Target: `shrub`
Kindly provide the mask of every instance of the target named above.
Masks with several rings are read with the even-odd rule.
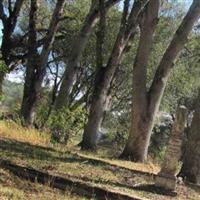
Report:
[[[79,131],[83,129],[85,122],[86,111],[81,107],[79,107],[75,110],[71,111],[69,109],[65,108],[60,111],[53,111],[49,118],[47,122],[47,125],[51,132],[52,136],[52,141],[57,142],[64,143],[66,144],[68,140],[69,136],[74,135],[79,133]]]

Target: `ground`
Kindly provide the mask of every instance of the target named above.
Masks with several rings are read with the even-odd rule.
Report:
[[[40,133],[35,130],[25,129],[12,122],[0,122],[0,163],[4,161],[11,162],[16,165],[37,170],[55,176],[61,177],[67,180],[71,180],[75,183],[80,182],[85,184],[89,187],[96,187],[119,193],[123,193],[143,199],[162,200],[196,200],[200,199],[200,188],[196,186],[180,184],[177,188],[177,195],[167,193],[164,191],[154,187],[154,180],[155,176],[159,171],[160,167],[151,163],[143,164],[139,164],[127,161],[121,161],[117,159],[111,159],[110,156],[108,147],[105,148],[97,153],[91,153],[81,152],[78,147],[71,143],[68,145],[58,145],[52,144],[48,133]],[[78,195],[71,185],[63,190],[59,190],[49,186],[48,184],[43,185],[36,182],[33,183],[14,175],[10,170],[5,167],[0,167],[0,199],[70,199],[98,199],[98,196],[90,198],[80,194],[80,189]]]

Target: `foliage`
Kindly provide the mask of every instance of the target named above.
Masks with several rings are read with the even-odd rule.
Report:
[[[79,133],[82,130],[84,126],[86,115],[84,108],[80,107],[79,107],[72,111],[68,110],[70,109],[65,108],[59,111],[53,111],[50,116],[47,122],[47,126],[50,130],[52,135],[52,140],[57,142],[66,143],[67,143],[69,136],[75,135]]]
[[[7,73],[8,71],[8,69],[5,63],[1,60],[0,61],[0,72],[2,72]]]

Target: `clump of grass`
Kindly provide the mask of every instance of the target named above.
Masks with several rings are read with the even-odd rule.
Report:
[[[41,132],[35,129],[31,128],[27,128],[23,127],[16,123],[12,121],[0,121],[0,137],[3,137],[16,140],[23,142],[28,142],[34,145],[45,145],[45,146],[50,144],[51,137],[49,133],[43,132]]]

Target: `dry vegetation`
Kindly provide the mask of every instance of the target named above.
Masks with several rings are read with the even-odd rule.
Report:
[[[45,146],[50,145],[50,134],[43,132],[39,132],[35,129],[25,128],[23,128],[19,125],[18,124],[11,121],[0,121],[0,136],[3,137],[17,140],[18,141],[25,142],[29,142],[34,145],[40,145]]]

